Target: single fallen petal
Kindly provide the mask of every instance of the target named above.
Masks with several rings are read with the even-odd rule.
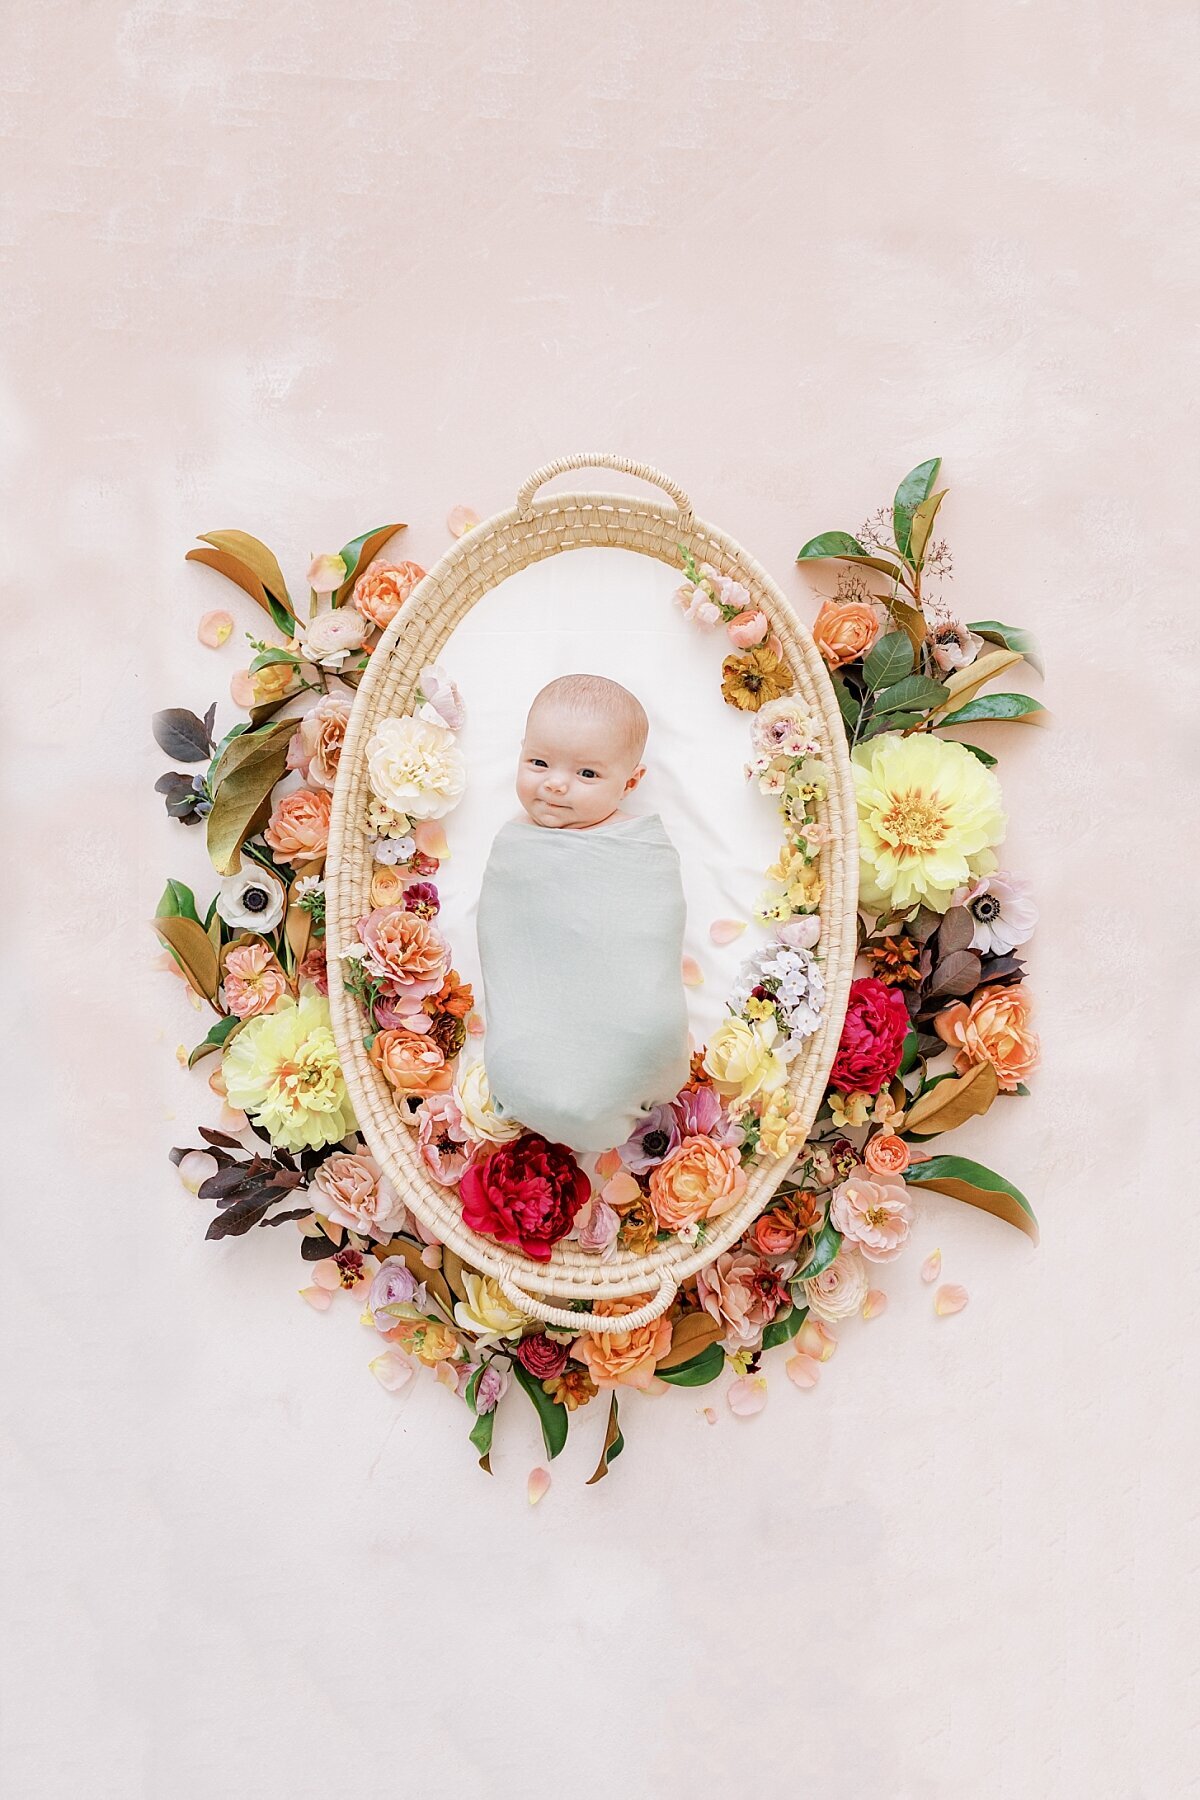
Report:
[[[868,1293],[860,1315],[863,1319],[869,1319],[880,1316],[886,1309],[888,1300],[886,1292],[880,1289],[871,1289]]]
[[[727,1403],[731,1411],[738,1417],[749,1417],[761,1412],[766,1403],[767,1393],[767,1379],[764,1374],[741,1376],[731,1384],[726,1395]]]
[[[466,1022],[466,1030],[470,1036],[480,1036],[484,1034],[485,1028],[485,1023],[481,1015],[476,1011],[472,1011],[468,1016]]]
[[[186,1067],[188,1060],[188,1052],[186,1046],[181,1043],[176,1046],[175,1056],[177,1061],[181,1067]]]
[[[248,669],[243,669],[236,672],[230,682],[230,695],[235,705],[247,712],[256,703],[254,681]]]
[[[322,1312],[328,1309],[332,1305],[333,1295],[327,1288],[315,1286],[311,1286],[298,1291],[301,1297],[315,1310]]]
[[[551,1478],[547,1469],[540,1466],[533,1469],[529,1475],[527,1487],[529,1505],[536,1505],[544,1496],[551,1484]]]
[[[404,1354],[397,1350],[391,1349],[372,1360],[368,1366],[381,1385],[390,1392],[398,1391],[410,1381],[415,1371],[411,1362]]]
[[[597,1175],[604,1179],[620,1171],[622,1166],[620,1157],[616,1149],[610,1149],[605,1151],[597,1158],[595,1167]]]
[[[783,648],[781,640],[776,632],[772,632],[767,641],[768,647],[776,657],[783,658]]]
[[[332,1258],[325,1258],[318,1261],[314,1266],[313,1281],[316,1285],[333,1292],[337,1291],[341,1285],[340,1273]]]
[[[309,587],[318,595],[326,595],[341,587],[346,578],[347,572],[346,564],[340,554],[326,554],[316,555],[311,562],[307,577]]]
[[[454,1366],[449,1361],[443,1360],[435,1366],[435,1380],[452,1392],[457,1394],[458,1382]]]
[[[747,929],[747,920],[719,919],[710,924],[709,933],[711,941],[716,945],[724,945],[730,943]]]
[[[460,504],[452,507],[447,516],[447,527],[453,537],[459,538],[479,523],[478,514],[468,505]]]
[[[703,1417],[710,1426],[715,1425],[718,1421],[718,1412],[711,1406],[706,1406],[703,1410]]]
[[[440,820],[417,820],[413,826],[413,833],[417,846],[421,853],[441,861],[448,858],[449,853],[445,830]]]
[[[224,610],[213,610],[205,613],[200,619],[196,635],[201,644],[211,648],[219,648],[228,640],[234,630],[234,620],[231,614]]]
[[[247,1129],[248,1119],[244,1111],[232,1107],[225,1103],[222,1107],[219,1115],[217,1128],[228,1135],[239,1135]]]
[[[931,1283],[937,1279],[941,1271],[942,1257],[940,1248],[934,1250],[922,1263],[920,1271],[921,1280],[926,1283]]]
[[[816,1385],[820,1375],[820,1363],[814,1358],[806,1354],[797,1354],[788,1359],[785,1365],[785,1372],[795,1385],[803,1389],[810,1389]]]
[[[794,1349],[796,1353],[812,1358],[819,1363],[827,1362],[836,1351],[838,1341],[836,1335],[825,1322],[810,1315],[801,1326],[794,1339]]]
[[[697,961],[690,956],[686,955],[682,958],[681,969],[682,979],[685,987],[698,987],[704,983],[704,975]]]
[[[959,1312],[967,1305],[969,1297],[966,1288],[957,1284],[947,1284],[939,1288],[935,1297],[935,1312],[940,1316],[947,1316]]]
[[[218,1065],[210,1075],[208,1079],[208,1085],[213,1093],[223,1098],[225,1097],[227,1090],[221,1067]]]
[[[631,1203],[640,1197],[641,1191],[636,1178],[626,1170],[620,1170],[607,1181],[602,1191],[604,1200],[611,1206],[618,1208]]]
[[[218,1165],[215,1158],[207,1152],[195,1150],[181,1158],[177,1168],[181,1182],[193,1194],[197,1195],[200,1185],[218,1172]]]

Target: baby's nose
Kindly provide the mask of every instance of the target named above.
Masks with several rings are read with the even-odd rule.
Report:
[[[567,784],[564,778],[557,776],[552,776],[547,778],[544,785],[548,792],[561,793],[566,792]]]

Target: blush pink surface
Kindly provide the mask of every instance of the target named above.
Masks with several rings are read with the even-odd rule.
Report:
[[[811,1790],[830,1800],[1175,1800],[1200,1768],[1194,1683],[1196,1269],[1191,921],[1195,906],[1194,424],[1186,379],[1197,257],[1183,216],[1194,131],[1195,14],[1178,0],[1152,5],[791,3],[302,5],[143,0],[52,8],[23,1],[5,9],[0,426],[7,693],[0,764],[7,856],[2,1491],[6,1517],[0,1787],[23,1800],[281,1800],[365,1790],[541,1797],[597,1787],[636,1800]],[[410,521],[402,554],[433,563],[455,503],[495,512],[542,461],[596,447],[656,462],[768,568],[806,617],[819,598],[792,558],[815,531],[856,526],[917,460],[943,455],[956,601],[966,618],[1012,618],[1042,638],[1052,730],[993,732],[1012,821],[1005,864],[1034,879],[1043,919],[1029,959],[1046,1059],[1031,1100],[1000,1104],[954,1143],[1018,1181],[1043,1220],[1042,1247],[946,1198],[923,1200],[911,1252],[885,1274],[887,1313],[849,1328],[813,1392],[796,1391],[772,1358],[766,1411],[737,1420],[718,1391],[628,1401],[625,1457],[590,1490],[604,1417],[583,1414],[535,1512],[525,1476],[543,1458],[531,1411],[505,1407],[491,1483],[475,1469],[464,1410],[426,1380],[393,1397],[372,1381],[352,1302],[321,1318],[295,1299],[304,1276],[286,1230],[216,1247],[165,1158],[216,1110],[174,1057],[205,1025],[155,963],[147,922],[167,874],[203,881],[203,847],[162,816],[148,716],[158,706],[222,701],[261,616],[184,553],[199,530],[242,526],[270,542],[298,587],[311,556],[391,517]],[[938,1319],[918,1269],[935,1247],[970,1306]],[[194,640],[202,612],[233,610],[238,634],[218,652]]]

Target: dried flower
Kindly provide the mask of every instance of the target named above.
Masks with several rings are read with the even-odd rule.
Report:
[[[743,710],[757,711],[768,702],[784,694],[791,686],[791,673],[787,663],[766,645],[760,645],[740,655],[730,655],[725,658],[722,667],[722,692],[727,702]]]
[[[598,1392],[597,1386],[586,1369],[569,1366],[559,1376],[543,1380],[542,1385],[544,1392],[554,1401],[572,1411],[589,1402]]]

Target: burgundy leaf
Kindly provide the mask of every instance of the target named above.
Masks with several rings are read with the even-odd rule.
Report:
[[[970,947],[976,923],[967,907],[957,906],[950,908],[944,916],[938,932],[938,948],[940,957],[945,958],[955,951],[966,950]]]
[[[964,996],[973,992],[980,982],[981,966],[980,958],[975,953],[963,950],[955,950],[941,961],[936,968],[924,996],[926,1002],[938,997]]]

